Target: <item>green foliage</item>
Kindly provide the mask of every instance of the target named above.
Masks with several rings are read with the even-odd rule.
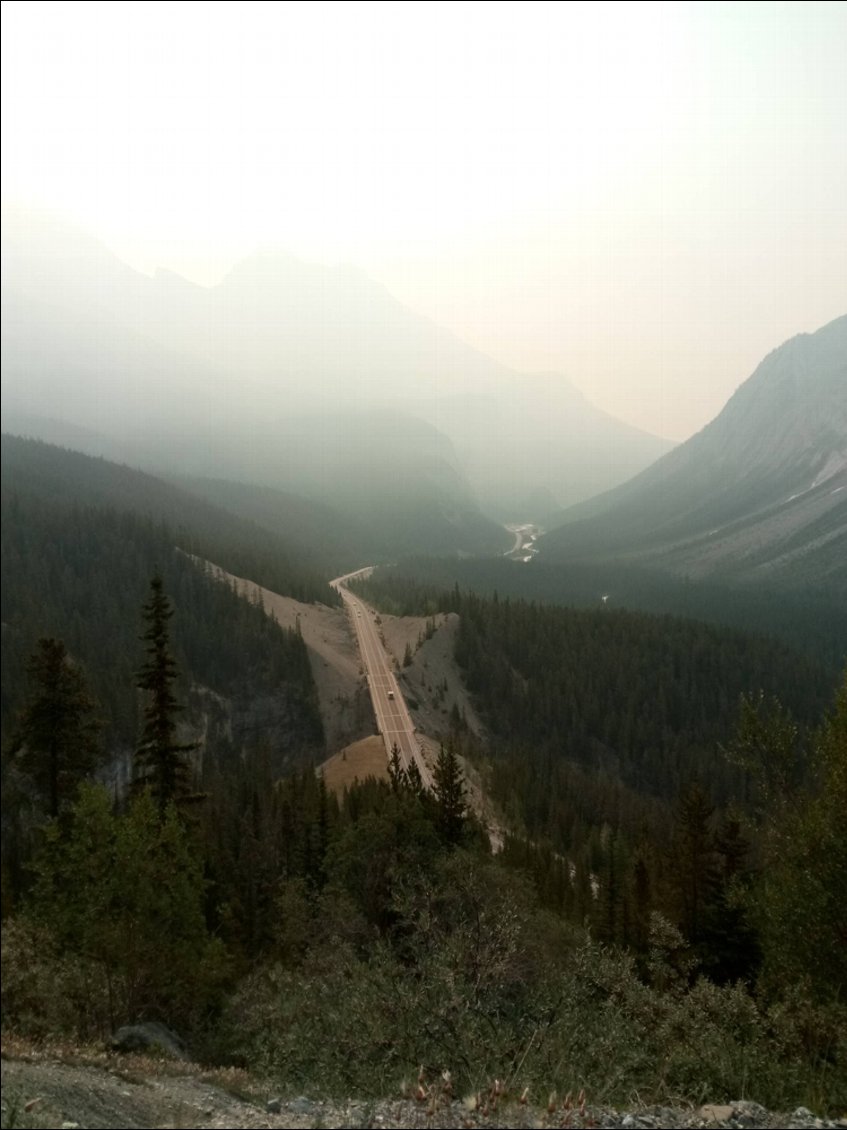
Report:
[[[119,815],[104,791],[85,784],[73,808],[61,810],[86,761],[80,756],[56,780],[59,817],[44,829],[31,898],[3,930],[4,1022],[37,1036],[58,1032],[99,1037],[120,1021],[149,1016],[195,1033],[214,1012],[229,970],[245,973],[210,1044],[311,1091],[385,1093],[423,1062],[431,1075],[449,1067],[462,1089],[504,1077],[512,1088],[587,1089],[597,1098],[703,1098],[742,1093],[773,1106],[844,1107],[845,1054],[843,890],[847,889],[847,683],[827,724],[809,736],[821,689],[820,673],[783,649],[722,630],[606,609],[577,612],[396,582],[389,596],[397,610],[459,613],[457,654],[490,733],[490,789],[520,829],[493,860],[474,838],[458,757],[474,745],[457,709],[451,716],[452,741],[439,755],[434,797],[393,757],[388,782],[368,781],[333,799],[311,768],[279,779],[281,768],[320,749],[322,737],[305,645],[173,549],[175,533],[139,514],[71,506],[60,488],[55,500],[28,491],[6,497],[3,555],[4,717],[25,701],[23,640],[46,637],[30,671],[37,688],[24,719],[35,752],[41,719],[35,703],[69,702],[66,748],[86,716],[58,636],[84,661],[107,712],[112,747],[138,733],[137,684],[150,695],[139,764],[152,783]],[[232,709],[204,751],[205,804],[189,836],[171,803],[187,784],[174,714],[198,682],[207,706],[225,696]],[[155,561],[163,564],[146,609],[147,665],[136,680],[133,592],[148,581]],[[765,688],[744,701],[731,767],[719,760],[740,691]],[[763,947],[759,997],[750,989],[759,957],[753,925]],[[83,477],[107,491],[100,469],[85,464]],[[132,476],[121,487],[149,499],[148,487]]]
[[[696,944],[704,939],[708,913],[715,900],[719,882],[718,861],[712,824],[714,809],[698,781],[685,788],[679,799],[674,832],[671,843],[672,861],[671,876],[678,907],[678,920],[686,937]]]
[[[100,726],[95,716],[95,704],[88,691],[84,675],[71,661],[62,640],[41,639],[26,668],[32,687],[31,698],[21,714],[11,748],[12,754],[18,754],[21,767],[32,779],[46,803],[49,816],[57,816],[60,808],[72,795],[77,785],[96,765],[100,753],[97,742]]]
[[[483,1084],[510,1064],[517,1067],[530,1024],[545,1026],[548,1012],[538,998],[539,938],[546,932],[532,919],[524,893],[503,871],[459,853],[424,872],[410,876],[391,891],[392,935],[374,942],[362,954],[317,923],[315,937],[323,936],[298,972],[271,965],[246,980],[231,1005],[230,1022],[237,1031],[237,1047],[258,1067],[315,1090],[380,1094],[396,1088],[401,1078],[423,1062],[434,1069],[451,1066],[463,1085]]]
[[[3,757],[2,776],[2,906],[4,918],[12,910],[27,885],[27,862],[30,858],[38,824],[46,814],[55,817],[71,800],[79,783],[92,771],[103,756],[98,741],[101,726],[82,671],[71,660],[62,641],[44,638],[38,641],[38,647],[26,664],[30,691],[27,704],[18,716],[15,733]]]
[[[396,927],[394,893],[408,875],[428,872],[439,856],[441,847],[428,801],[411,789],[393,790],[382,782],[374,783],[350,791],[346,796],[338,831],[328,849],[326,863],[330,886],[344,892],[370,928],[386,935]]]
[[[789,807],[802,780],[803,760],[800,730],[795,720],[775,696],[769,697],[761,691],[756,695],[741,694],[736,730],[726,748],[727,759],[743,768],[752,782],[754,792],[753,805],[761,816],[773,816],[777,808],[781,811]]]
[[[226,1020],[236,1051],[263,1072],[315,1093],[383,1095],[423,1067],[432,1078],[448,1067],[459,1092],[479,1089],[496,1076],[515,1094],[528,1085],[536,1094],[585,1088],[596,1101],[627,1102],[636,1091],[644,1101],[701,1101],[719,1096],[742,1095],[784,1110],[801,1101],[836,1110],[844,1100],[844,1010],[800,1005],[769,1012],[761,1008],[742,985],[719,987],[704,979],[690,983],[694,960],[680,933],[668,921],[654,917],[651,933],[651,983],[644,983],[631,957],[590,942],[581,942],[535,909],[523,883],[497,866],[458,852],[393,891],[394,932],[359,951],[321,917],[316,920],[313,945],[298,969],[269,963],[244,980],[231,1001]],[[813,1045],[809,1025],[820,1025],[821,1038]]]
[[[111,1030],[111,1018],[109,985],[96,961],[65,947],[51,929],[25,912],[5,920],[2,932],[2,1008],[4,1029],[22,1033],[36,1040],[58,1037],[77,1037],[84,1040],[107,1038]]]
[[[600,762],[631,787],[666,797],[676,794],[684,781],[680,765],[684,760],[687,778],[697,771],[730,795],[739,783],[718,760],[713,747],[731,731],[738,694],[751,685],[772,687],[778,680],[789,692],[797,670],[769,646],[757,647],[752,641],[733,633],[683,621],[624,612],[567,610],[500,600],[485,601],[470,596],[462,597],[455,655],[496,739],[510,745],[518,733],[522,747],[533,751],[533,761],[541,770],[565,758],[583,764]],[[541,804],[561,793],[544,770],[533,790]],[[813,682],[807,683],[808,703],[818,703]]]
[[[135,756],[136,769],[135,786],[141,789],[149,789],[163,817],[169,803],[184,800],[189,792],[190,766],[186,755],[198,748],[197,742],[181,743],[176,740],[176,715],[180,708],[172,690],[176,677],[176,664],[169,648],[168,620],[172,617],[173,611],[165,594],[161,576],[157,574],[152,578],[150,599],[142,612],[147,628],[142,638],[147,644],[147,660],[139,673],[137,687],[147,693],[142,734]]]
[[[395,569],[382,569],[358,586],[372,598],[407,614],[435,609],[460,615],[454,653],[490,735],[495,758],[492,788],[498,801],[517,796],[524,798],[522,817],[532,835],[552,835],[558,851],[569,850],[567,834],[576,817],[617,826],[623,790],[629,791],[630,835],[645,821],[653,822],[649,798],[671,799],[694,775],[699,775],[713,803],[724,805],[743,788],[743,773],[718,755],[718,743],[727,741],[735,724],[737,698],[752,687],[782,697],[802,725],[819,717],[829,694],[830,678],[817,666],[779,644],[691,621],[609,608],[578,610],[497,597],[482,597],[421,581]],[[594,780],[605,774],[604,798],[596,794],[581,809],[579,793],[573,786],[574,767],[591,766]]]
[[[446,747],[442,744],[433,773],[433,787],[436,810],[436,819],[438,831],[443,843],[449,848],[454,848],[461,842],[464,833],[468,809],[465,797],[465,783],[463,774],[451,742]]]
[[[391,788],[394,793],[409,792],[421,801],[425,795],[425,790],[422,777],[416,760],[412,759],[407,766],[403,766],[398,745],[394,743],[389,757],[388,770],[389,780]]]
[[[413,557],[401,562],[396,568],[382,568],[361,586],[371,600],[380,601],[385,610],[407,615],[422,615],[445,610],[445,594],[460,588],[490,599],[495,597],[598,611],[627,610],[686,618],[782,641],[800,654],[829,681],[838,674],[847,656],[847,603],[844,599],[844,568],[840,567],[840,584],[825,592],[819,585],[795,592],[769,590],[765,584],[743,585],[691,580],[617,561],[549,564],[541,557],[527,564],[499,558]],[[602,610],[599,606],[604,595],[610,598]]]
[[[822,1003],[833,1000],[847,1001],[847,927],[843,910],[847,879],[847,673],[833,711],[821,729],[808,740],[805,760],[809,786],[802,792],[795,790],[781,798],[774,797],[762,831],[763,867],[752,897],[752,914],[760,932],[764,958],[764,984],[773,995],[779,993],[785,984],[805,982],[812,999]],[[783,752],[779,741],[773,749],[775,759]],[[769,763],[767,746],[763,747],[765,764]],[[776,729],[777,739],[785,731],[782,725]]]
[[[778,800],[786,829],[813,776],[804,767],[804,731],[824,709],[827,678],[809,661],[776,644],[717,627],[608,608],[579,610],[537,605],[496,595],[486,598],[435,585],[428,578],[448,579],[433,566],[418,578],[398,569],[379,570],[363,583],[372,599],[388,600],[405,614],[436,608],[459,615],[455,654],[489,735],[488,792],[534,849],[510,847],[511,860],[522,855],[546,904],[581,923],[587,916],[597,937],[610,944],[625,944],[644,956],[648,911],[658,908],[680,925],[711,975],[720,982],[755,976],[761,956],[756,934],[763,919],[753,914],[746,891],[760,854],[761,824],[746,844],[738,814],[759,807],[772,822]],[[751,687],[758,689],[743,699],[742,720],[731,760],[721,755],[736,723],[736,702]],[[765,705],[776,694],[792,708],[771,715]],[[695,778],[700,784],[675,813],[673,805]],[[476,566],[462,564],[455,574],[471,575]]]
[[[302,600],[338,604],[341,600],[326,582],[334,573],[323,572],[314,562],[310,546],[293,548],[277,531],[287,528],[284,515],[263,512],[256,496],[263,494],[260,487],[195,480],[197,493],[180,488],[163,479],[126,466],[34,440],[5,435],[1,438],[4,505],[17,503],[25,512],[40,499],[48,502],[56,514],[82,507],[144,521],[154,514],[158,528],[165,529],[169,546],[178,545],[183,551],[211,561],[237,576],[247,577],[276,592]],[[318,520],[330,525],[336,516],[330,512]],[[315,509],[301,500],[294,500],[302,509]],[[210,501],[196,497],[205,493]]]
[[[76,955],[90,971],[98,999],[108,998],[108,1026],[144,1018],[198,1020],[212,1004],[226,966],[222,949],[207,934],[203,910],[205,884],[202,862],[171,805],[161,814],[148,791],[135,798],[124,816],[115,815],[107,792],[99,786],[85,785],[68,821],[48,824],[43,846],[34,863],[36,881],[31,900],[32,919],[49,932],[62,955]],[[89,1019],[79,1016],[80,1028]]]
[[[148,591],[150,578],[158,568],[177,612],[170,641],[180,677],[176,690],[192,719],[205,714],[206,756],[225,750],[228,738],[239,750],[260,732],[273,741],[278,773],[301,764],[323,748],[322,724],[306,646],[296,632],[282,629],[264,611],[206,573],[175,545],[179,534],[142,514],[116,512],[23,492],[12,496],[7,485],[3,496],[1,617],[3,735],[11,735],[28,692],[23,672],[34,638],[59,637],[86,673],[105,720],[103,743],[108,751],[133,750],[142,726],[135,677],[138,661],[136,594]]]
[[[287,934],[288,926],[280,923],[281,904],[290,899],[301,922],[305,911],[297,903],[296,892],[310,904],[325,884],[328,843],[338,822],[338,804],[310,768],[278,782],[274,776],[271,752],[263,745],[231,764],[218,764],[203,780],[209,797],[199,813],[207,872],[213,884],[208,908],[210,920],[237,960],[247,963],[265,953],[287,951],[298,946]]]

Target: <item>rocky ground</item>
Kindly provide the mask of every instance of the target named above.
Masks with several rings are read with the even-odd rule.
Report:
[[[574,1098],[526,1096],[526,1100],[497,1094],[494,1085],[487,1093],[457,1101],[441,1081],[436,1088],[420,1088],[419,1097],[371,1100],[280,1097],[241,1070],[205,1071],[199,1067],[152,1060],[142,1056],[70,1049],[34,1050],[4,1039],[2,1070],[2,1126],[83,1128],[224,1127],[353,1128],[483,1128],[574,1127],[669,1128],[676,1127],[789,1128],[846,1127],[847,1120],[823,1120],[804,1108],[788,1113],[773,1113],[752,1102],[744,1101],[688,1107],[656,1106],[619,1110]]]

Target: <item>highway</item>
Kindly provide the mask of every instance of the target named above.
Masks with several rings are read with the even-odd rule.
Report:
[[[401,764],[407,769],[413,760],[417,765],[424,787],[433,789],[432,775],[425,762],[413,723],[393,670],[393,662],[381,640],[375,610],[346,588],[347,581],[369,575],[373,567],[367,567],[333,580],[331,584],[341,596],[353,623],[379,731],[383,738],[388,759],[394,746],[398,747]]]

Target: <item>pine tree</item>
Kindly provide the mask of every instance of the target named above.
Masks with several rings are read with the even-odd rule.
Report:
[[[171,688],[177,676],[176,663],[170,651],[168,622],[174,613],[164,592],[162,577],[157,573],[151,581],[151,598],[142,611],[148,627],[141,639],[147,644],[147,661],[139,673],[137,687],[149,694],[144,713],[145,721],[140,741],[136,751],[136,787],[149,788],[162,818],[170,801],[184,800],[188,796],[190,767],[186,755],[197,748],[197,743],[181,743],[176,740],[176,714],[181,710]]]
[[[388,766],[388,773],[390,785],[393,792],[397,793],[406,785],[406,777],[400,756],[399,747],[395,741],[392,745]]]
[[[62,640],[42,638],[27,664],[27,671],[35,691],[20,717],[11,752],[19,755],[21,768],[31,777],[46,800],[50,816],[57,816],[62,805],[71,798],[77,786],[96,765],[98,758],[98,737],[100,725],[95,715],[95,704],[88,691],[83,672],[71,662]]]
[[[695,944],[702,941],[709,911],[714,905],[720,883],[717,854],[712,823],[714,808],[699,782],[694,781],[685,788],[679,798],[672,841],[674,863],[672,877],[680,925],[687,939]]]
[[[462,838],[467,814],[464,777],[451,743],[445,748],[442,744],[433,774],[438,829],[442,840],[448,847],[456,846]]]
[[[405,782],[408,789],[415,797],[419,798],[423,797],[426,791],[416,759],[412,759],[405,771]]]
[[[393,793],[409,792],[419,798],[424,795],[425,790],[419,768],[415,759],[410,760],[408,767],[403,766],[399,747],[397,743],[393,743],[388,765],[388,773],[390,786]]]

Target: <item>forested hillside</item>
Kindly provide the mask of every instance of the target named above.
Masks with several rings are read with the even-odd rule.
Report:
[[[175,1026],[205,1062],[238,1063],[312,1093],[388,1094],[412,1070],[425,1097],[485,1089],[496,1077],[515,1089],[586,1089],[611,1102],[636,1090],[659,1101],[668,1091],[692,1101],[743,1092],[773,1105],[806,1102],[828,1109],[843,1102],[843,1009],[833,1003],[844,975],[836,903],[844,875],[843,769],[847,697],[827,720],[833,682],[826,671],[780,645],[714,627],[608,609],[578,612],[439,589],[381,570],[366,585],[385,608],[459,613],[455,654],[489,728],[486,750],[469,736],[459,711],[447,712],[452,737],[437,761],[434,796],[394,764],[387,782],[366,781],[332,797],[310,765],[279,777],[320,752],[320,725],[304,642],[203,572],[153,510],[84,503],[58,481],[50,492],[34,477],[3,494],[4,709],[11,741],[4,741],[4,872],[3,1020],[26,1036],[103,1040],[123,1021],[153,1019]],[[119,795],[90,784],[82,757],[48,821],[30,725],[20,741],[21,706],[32,698],[33,649],[43,635],[66,641],[69,667],[94,691],[108,749],[135,750],[136,787]],[[492,859],[487,837],[469,810],[458,752],[475,758],[509,825],[504,852]],[[167,673],[163,711],[175,725],[165,753],[184,759],[198,740],[204,753],[191,782],[180,760],[170,788],[152,745],[138,745],[156,722],[157,654]],[[756,695],[757,688],[780,697],[797,718]],[[739,715],[738,695],[754,691]]]
[[[564,800],[570,791],[553,786],[556,764],[570,763],[598,771],[641,794],[668,800],[691,778],[704,778],[722,803],[740,787],[738,778],[716,753],[716,744],[727,739],[736,721],[740,695],[751,692],[778,698],[801,723],[812,723],[830,701],[835,680],[822,665],[778,642],[684,619],[602,607],[589,610],[569,609],[504,597],[440,590],[400,570],[382,569],[355,586],[387,612],[429,614],[435,611],[458,612],[460,624],[454,654],[487,724],[492,756],[500,761],[520,750],[519,763],[537,779],[537,790],[526,782],[515,791],[530,812]],[[557,823],[539,812],[530,821],[534,827]]]
[[[690,582],[658,571],[621,562],[566,563],[553,565],[537,559],[524,563],[501,558],[460,560],[434,557],[414,557],[400,562],[397,572],[430,589],[430,599],[458,584],[460,588],[489,598],[495,595],[576,608],[641,611],[656,614],[670,614],[779,640],[824,666],[834,680],[847,661],[847,604],[817,590],[789,593],[771,590],[765,586],[740,589],[715,581]],[[410,614],[416,607],[417,593],[408,600],[398,591],[391,590],[390,611]]]
[[[49,498],[66,506],[89,507],[132,513],[168,527],[175,542],[183,550],[212,561],[236,575],[246,576],[275,591],[305,601],[338,604],[338,597],[326,583],[331,574],[316,563],[319,555],[287,538],[278,526],[270,528],[246,514],[240,496],[235,494],[231,508],[213,501],[213,486],[200,498],[172,483],[127,466],[19,436],[2,435],[3,498],[15,496]]]
[[[378,543],[370,531],[339,509],[280,490],[255,484],[213,478],[184,477],[174,480],[184,491],[257,523],[267,530],[275,531],[303,564],[308,563],[325,575],[334,577],[359,567],[364,561],[381,560],[387,557],[387,547]],[[335,591],[330,588],[330,596],[321,593],[320,599],[325,603],[335,603]]]
[[[517,833],[507,844],[506,858],[532,870],[546,899],[579,922],[588,917],[602,938],[637,946],[645,943],[646,913],[652,906],[677,919],[692,939],[703,924],[685,926],[685,880],[680,870],[679,843],[697,822],[701,857],[696,865],[710,874],[699,895],[711,916],[722,914],[730,879],[758,864],[754,841],[743,838],[739,821],[752,816],[757,774],[777,771],[760,760],[776,732],[791,785],[814,788],[812,760],[803,753],[805,736],[833,699],[837,679],[819,664],[777,642],[687,620],[611,609],[577,610],[437,589],[397,570],[379,570],[356,587],[387,612],[456,612],[460,618],[454,654],[488,732],[483,747],[470,737],[454,709],[451,721],[452,738],[472,756],[484,753],[488,787]],[[706,948],[717,975],[735,977],[755,965],[755,947],[739,940],[743,963],[729,945],[712,940]],[[752,762],[738,751],[739,725],[756,751]],[[731,928],[746,938],[741,922]]]
[[[489,601],[468,595],[458,601],[460,624],[455,654],[470,689],[488,721],[495,748],[518,743],[540,768],[561,759],[599,768],[636,790],[661,797],[674,796],[686,779],[705,775],[724,800],[732,792],[713,753],[715,744],[727,737],[735,721],[740,694],[752,690],[779,697],[798,717],[812,722],[832,695],[818,668],[782,647],[736,633],[676,618],[610,610],[578,611],[497,599]],[[538,783],[546,800],[563,794],[547,780]],[[527,805],[540,798],[521,789]]]
[[[385,1095],[410,1087],[422,1103],[442,1104],[468,1092],[504,1102],[528,1089],[534,1103],[557,1090],[564,1118],[580,1088],[596,1102],[683,1100],[695,1103],[741,1093],[772,1106],[840,1110],[844,1101],[844,1009],[836,1001],[845,970],[836,906],[844,869],[843,780],[838,758],[847,740],[847,686],[838,711],[806,746],[817,792],[772,795],[755,840],[761,871],[750,870],[745,837],[756,825],[716,821],[701,791],[688,790],[672,823],[673,878],[657,883],[652,863],[659,851],[646,829],[631,874],[619,846],[590,871],[569,865],[540,841],[512,840],[501,858],[493,858],[462,797],[463,786],[450,750],[441,755],[435,796],[426,795],[402,772],[332,797],[310,771],[275,784],[262,752],[206,776],[207,797],[184,824],[173,806],[158,820],[146,793],[122,812],[101,790],[84,788],[64,820],[48,825],[34,862],[35,885],[4,929],[3,996],[5,1024],[33,1038],[56,1034],[101,1040],[124,1019],[153,1018],[175,1025],[205,1062],[247,1064],[256,1074],[306,1094]],[[760,754],[777,755],[779,734],[771,728]],[[609,829],[600,846],[622,843]]]
[[[139,617],[151,577],[159,570],[176,606],[172,644],[182,679],[181,692],[193,698],[186,725],[207,729],[207,753],[237,750],[261,740],[271,741],[278,770],[321,752],[322,730],[306,651],[297,634],[282,631],[264,613],[203,573],[186,551],[204,552],[214,559],[285,584],[301,595],[331,593],[316,577],[273,555],[274,542],[256,527],[254,542],[235,543],[236,534],[251,525],[225,518],[218,530],[213,509],[195,500],[183,500],[173,488],[132,470],[56,449],[5,437],[2,500],[3,735],[6,741],[25,698],[25,663],[40,636],[62,639],[74,660],[82,665],[106,721],[105,746],[114,753],[132,748],[138,736],[138,697],[134,679],[140,663]]]

